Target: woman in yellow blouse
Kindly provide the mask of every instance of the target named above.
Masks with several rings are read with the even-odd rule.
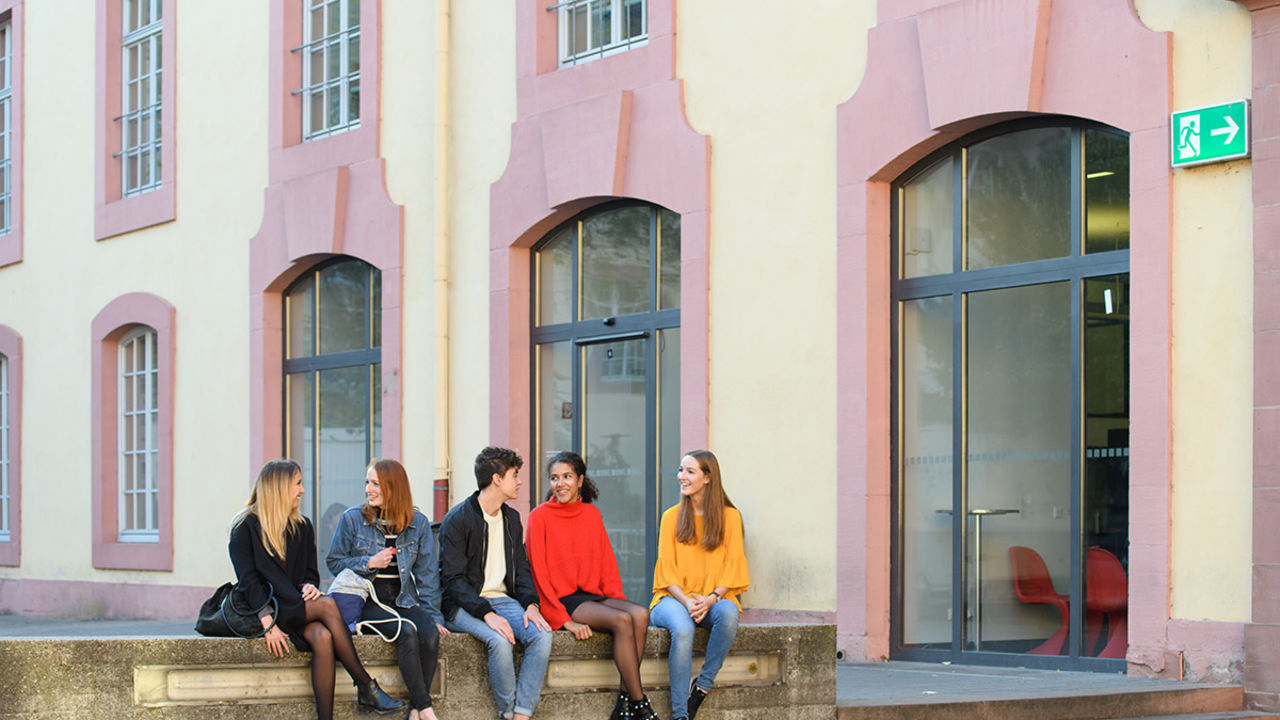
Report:
[[[741,608],[737,598],[749,585],[748,567],[743,551],[742,518],[723,490],[718,462],[710,451],[698,450],[687,453],[682,459],[678,474],[681,496],[680,502],[663,513],[660,526],[658,559],[655,567],[650,619],[651,625],[666,628],[670,632],[669,672],[673,720],[692,720],[711,687],[736,636]],[[709,628],[710,634],[700,675],[687,688],[692,672],[692,647],[695,627]]]

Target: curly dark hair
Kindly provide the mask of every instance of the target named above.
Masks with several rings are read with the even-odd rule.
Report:
[[[583,480],[579,491],[580,499],[585,503],[591,503],[599,497],[599,491],[594,482],[587,476],[585,460],[578,454],[571,451],[561,451],[555,455],[547,462],[546,469],[549,476],[553,465],[562,463],[570,465],[574,473]],[[549,500],[554,494],[553,490],[549,489],[546,499]]]
[[[483,449],[476,457],[474,467],[478,488],[483,490],[491,484],[494,474],[503,475],[511,468],[519,468],[523,466],[523,459],[513,450],[500,447],[491,446]]]

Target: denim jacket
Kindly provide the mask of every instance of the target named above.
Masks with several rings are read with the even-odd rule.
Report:
[[[395,605],[406,608],[420,605],[438,623],[443,624],[439,575],[439,554],[435,536],[425,515],[415,508],[411,524],[398,533],[395,543],[401,586]],[[354,506],[344,512],[337,525],[326,559],[327,566],[334,575],[347,568],[371,580],[377,571],[369,568],[368,562],[373,555],[385,548],[386,538],[380,527],[365,520],[361,506]]]

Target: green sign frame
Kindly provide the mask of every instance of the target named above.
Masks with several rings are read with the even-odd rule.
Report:
[[[1170,130],[1171,167],[1177,168],[1233,160],[1249,156],[1251,147],[1250,100],[1242,99],[1236,101],[1175,112],[1171,113]]]

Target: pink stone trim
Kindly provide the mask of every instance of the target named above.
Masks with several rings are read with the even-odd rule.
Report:
[[[302,142],[301,109],[302,96],[292,94],[302,86],[301,54],[291,51],[302,44],[303,0],[283,0],[270,4],[269,109],[269,178],[272,185],[343,165],[350,165],[377,157],[379,152],[380,34],[381,0],[367,0],[361,3],[360,100],[360,124],[358,128],[308,142]]]
[[[212,594],[213,588],[209,587],[58,580],[44,580],[25,578],[0,578],[0,614],[15,614],[37,617],[96,619],[194,620],[196,611],[204,600]]]
[[[161,33],[162,52],[161,99],[161,187],[129,198],[122,197],[121,160],[115,156],[121,149],[120,123],[116,119],[122,114],[121,67],[122,0],[97,0],[96,29],[97,44],[95,149],[95,238],[99,240],[173,220],[176,216],[176,76],[176,0],[162,0],[163,23]]]
[[[269,178],[262,225],[250,243],[250,396],[253,400],[250,422],[250,478],[262,463],[283,453],[282,291],[307,269],[335,255],[347,255],[367,262],[382,271],[382,406],[383,454],[396,457],[401,449],[401,355],[403,264],[403,208],[390,200],[385,183],[385,162],[379,157],[380,29],[382,0],[361,2],[361,124],[357,129],[302,143],[301,97],[291,94],[301,86],[301,59],[292,49],[302,44],[303,1],[285,0],[270,4]]]
[[[1036,112],[1065,114],[1099,121],[1130,132],[1133,311],[1133,355],[1132,408],[1130,663],[1163,663],[1169,617],[1170,327],[1170,177],[1166,146],[1170,100],[1170,38],[1145,28],[1127,4],[1096,0],[1066,3],[1014,0],[881,0],[879,24],[869,32],[867,71],[856,94],[838,108],[837,269],[837,396],[838,476],[837,593],[838,647],[853,659],[875,659],[889,655],[891,425],[890,402],[889,183],[915,162],[972,130]]]
[[[0,543],[0,566],[20,566],[21,552],[21,478],[22,474],[21,459],[23,418],[22,413],[22,338],[15,330],[0,324],[0,354],[6,357],[8,371],[9,467],[9,521],[10,541]]]
[[[20,262],[23,256],[23,224],[24,174],[23,170],[24,96],[24,46],[25,26],[23,0],[0,0],[0,15],[7,14],[10,25],[11,58],[10,133],[10,188],[10,230],[0,237],[0,267]]]
[[[92,428],[92,566],[100,569],[173,570],[173,423],[176,346],[175,308],[162,298],[146,293],[131,293],[119,297],[107,304],[92,321],[92,395],[91,406]],[[159,515],[158,519],[159,541],[155,543],[118,543],[118,415],[117,354],[118,340],[140,324],[156,330],[157,352],[158,453],[157,472]]]
[[[1280,637],[1280,553],[1274,512],[1280,505],[1280,449],[1274,441],[1280,431],[1280,294],[1276,290],[1280,285],[1280,86],[1280,71],[1275,60],[1280,53],[1280,1],[1246,0],[1243,5],[1252,11],[1253,155],[1252,165],[1254,274],[1253,491],[1252,517],[1253,551],[1252,622],[1245,626],[1245,689],[1251,708],[1280,709],[1280,660],[1276,655]]]
[[[264,220],[257,234],[250,240],[250,397],[255,399],[250,421],[250,478],[265,461],[283,453],[283,292],[301,274],[326,259],[342,255],[362,260],[382,271],[382,406],[383,454],[398,457],[401,446],[401,354],[403,266],[403,208],[390,200],[384,184],[384,161],[378,157],[357,164],[333,167],[315,174],[269,186],[266,190]]]
[[[530,248],[555,226],[598,204],[625,197],[657,204],[682,215],[681,362],[681,440],[684,447],[704,447],[708,436],[708,337],[710,141],[689,127],[684,109],[683,82],[675,78],[675,0],[648,0],[648,44],[572,67],[558,68],[556,15],[537,2],[517,5],[517,121],[513,127],[508,165],[502,177],[491,186],[490,237],[490,442],[518,448],[532,448],[530,381]],[[528,508],[527,495],[516,504]]]

